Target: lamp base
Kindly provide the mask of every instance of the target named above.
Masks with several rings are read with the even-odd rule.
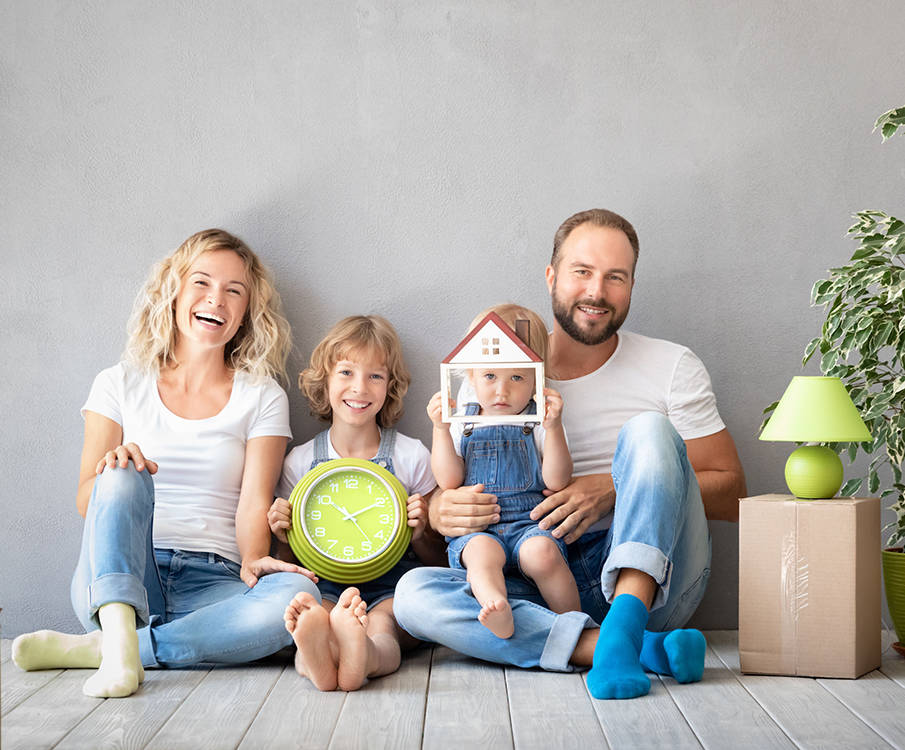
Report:
[[[843,468],[841,460],[835,452],[824,446],[810,446],[806,445],[798,448],[790,455],[785,468],[785,479],[790,490],[797,498],[806,499],[833,498],[839,490],[843,481]]]

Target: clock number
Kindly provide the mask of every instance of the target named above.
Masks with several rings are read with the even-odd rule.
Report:
[[[379,523],[384,524],[389,524],[390,522],[390,518],[389,514],[381,514],[379,517]]]
[[[343,552],[346,557],[352,557],[354,553],[353,547],[351,546],[346,546],[343,548]]]
[[[381,497],[376,499],[376,504],[381,507],[385,507],[388,498],[384,497]]]
[[[330,495],[318,495],[316,499],[317,499],[318,503],[322,505],[328,505],[332,503],[332,499]]]
[[[373,484],[371,483],[370,482],[367,486],[368,492],[369,494],[373,494]]]
[[[314,509],[310,510],[308,515],[311,520],[320,520],[322,516],[321,511]]]
[[[372,545],[370,541],[365,541],[361,543],[361,549],[366,552],[368,552],[372,550]]]
[[[359,485],[358,477],[345,477],[344,480],[345,487],[348,489],[357,489]]]
[[[327,549],[328,551],[332,549],[338,542],[338,540],[334,539],[328,539],[327,542]]]
[[[315,527],[314,530],[314,535],[317,537],[325,537],[325,528],[323,527]]]
[[[338,492],[339,490],[339,483],[337,482],[331,482],[330,485],[330,489],[334,492]]]
[[[378,539],[383,540],[385,539],[384,530],[380,528],[373,536]]]

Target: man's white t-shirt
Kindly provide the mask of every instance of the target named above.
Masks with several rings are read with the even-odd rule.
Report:
[[[255,437],[276,436],[291,438],[288,401],[285,391],[271,377],[256,382],[242,373],[235,374],[229,401],[217,415],[204,419],[186,419],[169,412],[160,397],[155,376],[120,363],[98,374],[81,412],[92,411],[115,421],[123,428],[123,443],[136,442],[145,457],[159,463],[159,471],[153,475],[155,498],[153,533],[154,547],[189,551],[212,552],[239,563],[241,558],[236,539],[235,519],[244,468],[246,443]]]
[[[397,432],[392,459],[394,476],[401,482],[409,495],[420,494],[424,497],[436,487],[430,464],[430,453],[421,441]],[[284,461],[282,475],[277,491],[278,496],[288,499],[294,487],[309,470],[314,459],[314,439],[292,449]],[[330,460],[342,458],[334,448],[328,432],[328,455]]]
[[[575,476],[611,472],[618,434],[623,424],[636,415],[652,411],[666,415],[684,440],[709,436],[726,428],[718,412],[710,378],[701,360],[686,347],[667,341],[619,330],[616,350],[599,369],[582,377],[563,381],[547,378],[547,384],[561,393],[564,403],[562,420],[568,435]],[[593,528],[605,528],[611,524],[608,516]]]

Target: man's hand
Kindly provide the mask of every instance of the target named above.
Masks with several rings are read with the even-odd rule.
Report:
[[[429,505],[430,526],[445,536],[456,537],[485,529],[489,524],[498,522],[500,509],[496,502],[497,496],[483,492],[484,484],[471,485],[452,489],[447,489],[434,494]]]
[[[538,526],[543,529],[553,529],[552,533],[554,537],[563,539],[567,544],[576,541],[594,523],[609,513],[615,505],[616,497],[612,476],[608,474],[597,474],[577,477],[564,489],[555,493],[545,490],[544,494],[549,495],[530,512],[531,520],[539,521]]]
[[[243,560],[241,565],[240,578],[250,588],[255,586],[260,577],[270,573],[281,572],[289,572],[300,573],[316,583],[318,579],[316,575],[309,570],[298,565],[276,559],[270,556],[266,556],[252,560]]]

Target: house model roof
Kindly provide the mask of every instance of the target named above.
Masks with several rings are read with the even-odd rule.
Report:
[[[495,313],[491,312],[480,321],[441,363],[452,365],[464,365],[505,363],[510,364],[534,364],[543,362],[540,357],[518,337],[514,330]]]

